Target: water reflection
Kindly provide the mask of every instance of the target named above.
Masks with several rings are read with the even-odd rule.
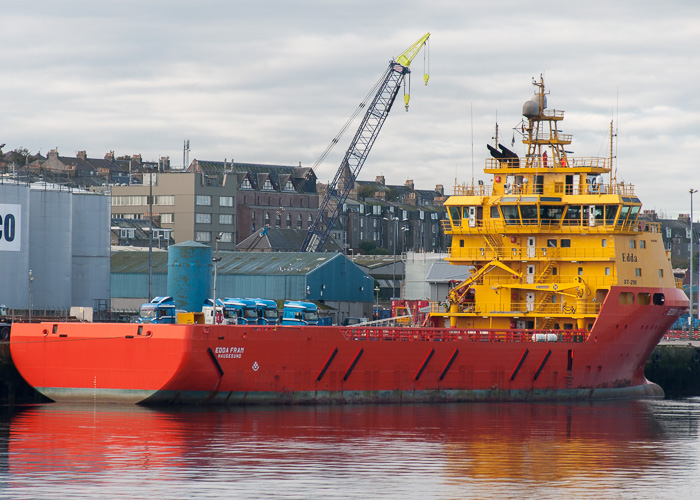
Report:
[[[287,498],[395,496],[408,497],[559,497],[564,494],[575,497],[626,496],[640,498],[680,497],[693,493],[686,478],[698,474],[698,400],[579,404],[463,404],[445,405],[233,408],[229,409],[152,409],[136,407],[84,407],[49,405],[24,408],[4,421],[7,431],[0,436],[7,451],[0,478],[0,497],[80,497],[124,495],[130,497],[282,496]]]

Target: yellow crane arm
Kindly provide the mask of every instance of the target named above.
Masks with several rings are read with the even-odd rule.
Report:
[[[430,36],[430,33],[426,33],[424,36],[407,49],[397,58],[396,62],[404,66],[409,67],[411,63],[424,44],[425,44]]]
[[[403,52],[397,59],[396,62],[404,67],[408,68],[415,57],[420,50],[427,42],[431,33],[427,33],[410,47]],[[410,95],[405,90],[404,93],[405,108],[408,110]],[[425,85],[427,85],[429,77],[426,67],[426,72],[424,76]]]

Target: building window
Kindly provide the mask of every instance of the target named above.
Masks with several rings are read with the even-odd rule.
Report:
[[[220,196],[219,199],[219,206],[224,207],[232,207],[233,205],[233,197],[231,196]]]
[[[120,238],[122,238],[133,239],[135,235],[135,229],[120,229]]]
[[[264,223],[265,225],[269,225],[270,223],[270,217],[269,212],[265,212],[264,215]]]
[[[199,206],[211,206],[211,196],[209,195],[197,195],[195,200],[195,204]]]
[[[288,180],[285,185],[284,187],[284,191],[293,191],[295,190],[293,184],[291,180]]]
[[[126,196],[113,196],[111,200],[111,206],[131,206],[148,205],[148,197],[144,195],[143,196],[137,195],[130,195]]]
[[[228,243],[232,242],[232,233],[230,232],[222,232],[221,235],[220,242]]]
[[[280,228],[281,226],[281,215],[280,213],[276,213],[275,226],[276,228]]]
[[[288,213],[286,216],[286,226],[287,228],[291,228],[292,227],[292,223],[291,214]]]
[[[273,190],[273,186],[269,178],[264,181],[263,188],[261,189],[266,190]]]
[[[297,216],[297,220],[296,225],[298,229],[301,229],[302,227],[302,218],[301,214],[298,214]]]
[[[241,184],[241,189],[252,189],[252,186],[249,179],[245,177]]]
[[[210,242],[211,240],[211,232],[205,231],[197,231],[195,234],[195,241],[200,242]]]
[[[205,213],[196,213],[195,216],[195,222],[199,224],[211,224],[211,214]]]
[[[171,206],[175,205],[175,196],[173,195],[158,195],[160,196],[155,196],[154,204],[164,206]]]
[[[672,236],[672,229],[669,227],[667,227],[666,230],[666,236],[667,238],[671,238]]]
[[[307,223],[308,221],[309,225],[313,222],[313,218],[311,214],[309,214],[307,218]]]
[[[690,239],[691,235],[691,231],[690,228],[686,228],[686,238],[689,239]]]
[[[219,224],[224,225],[228,225],[233,224],[233,215],[231,214],[219,214]]]

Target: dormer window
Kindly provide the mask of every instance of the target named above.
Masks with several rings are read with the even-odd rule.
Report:
[[[241,184],[241,189],[252,189],[252,186],[249,179],[248,178],[244,178]]]
[[[265,180],[262,190],[272,190],[274,189],[272,184],[270,180],[268,179]]]
[[[284,187],[284,191],[295,191],[293,184],[291,180],[288,180],[285,185]]]

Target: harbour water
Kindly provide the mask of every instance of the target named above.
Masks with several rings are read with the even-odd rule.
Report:
[[[432,405],[271,407],[211,409],[39,405],[4,409],[0,420],[0,498],[315,498],[633,498],[637,499],[696,498],[700,473],[700,399],[598,403],[550,404],[501,403]]]

